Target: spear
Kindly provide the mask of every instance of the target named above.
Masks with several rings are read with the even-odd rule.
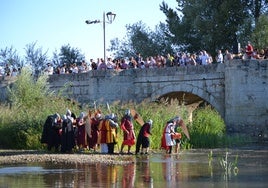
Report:
[[[110,114],[111,114],[111,110],[108,102],[105,104],[107,104],[107,108]]]
[[[94,101],[94,106],[95,112],[97,112],[96,103],[96,101]]]

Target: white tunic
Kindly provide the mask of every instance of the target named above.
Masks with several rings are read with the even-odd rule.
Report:
[[[166,145],[168,146],[172,146],[176,144],[175,143],[173,139],[171,137],[171,133],[175,132],[174,131],[174,124],[172,123],[168,123],[165,128],[164,130],[165,134]]]

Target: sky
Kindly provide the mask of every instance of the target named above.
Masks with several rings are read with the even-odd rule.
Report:
[[[106,28],[106,49],[110,47],[110,40],[117,38],[121,41],[126,34],[126,25],[131,25],[140,21],[144,23],[153,30],[158,23],[165,22],[166,17],[159,7],[163,0],[0,0],[0,49],[13,47],[17,52],[20,57],[24,57],[26,45],[36,43],[36,49],[41,47],[43,53],[47,52],[48,57],[52,58],[53,51],[59,53],[61,47],[68,44],[73,48],[77,48],[84,54],[87,61],[92,58],[95,59],[99,57],[103,57],[104,49],[103,38],[103,24],[86,24],[85,20],[98,20],[103,21],[103,13],[112,12],[116,14],[115,21],[111,24],[105,24]],[[175,8],[177,4],[176,0],[164,0],[170,7]],[[105,55],[110,56],[108,52]]]

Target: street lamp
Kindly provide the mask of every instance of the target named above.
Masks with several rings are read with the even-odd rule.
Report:
[[[103,59],[105,63],[106,61],[106,40],[105,25],[107,23],[111,24],[114,20],[116,16],[116,14],[111,12],[105,13],[104,11],[103,16],[103,22],[102,20],[103,26],[103,34],[104,50],[104,57]],[[86,20],[85,23],[88,24],[94,24],[102,22],[99,20],[90,21],[92,20]],[[106,22],[106,18],[107,17],[108,22],[107,20]],[[105,15],[107,16],[105,18]]]

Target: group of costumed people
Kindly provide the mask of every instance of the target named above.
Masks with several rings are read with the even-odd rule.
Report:
[[[150,119],[144,123],[143,121],[137,121],[141,126],[137,138],[134,131],[134,126],[133,119],[137,120],[137,116],[132,114],[130,109],[126,110],[120,122],[118,122],[118,117],[113,113],[103,116],[100,110],[98,110],[94,113],[89,112],[87,114],[83,112],[77,117],[68,109],[65,115],[61,116],[57,113],[48,116],[44,125],[41,139],[41,143],[46,144],[47,148],[49,151],[53,150],[57,152],[68,153],[72,153],[76,149],[80,151],[91,150],[97,152],[99,147],[100,153],[109,154],[114,154],[115,147],[116,145],[120,154],[124,154],[124,148],[127,147],[126,154],[134,154],[131,152],[132,146],[136,145],[135,154],[148,154],[150,146],[150,136],[152,135],[151,130],[154,122]],[[180,117],[176,117],[166,123],[162,136],[161,143],[161,148],[165,149],[167,153],[172,153],[172,147],[175,146],[175,153],[179,149],[181,134],[175,131],[180,126],[185,126],[181,118]],[[123,132],[123,139],[120,149],[118,143],[118,130],[120,127]]]

